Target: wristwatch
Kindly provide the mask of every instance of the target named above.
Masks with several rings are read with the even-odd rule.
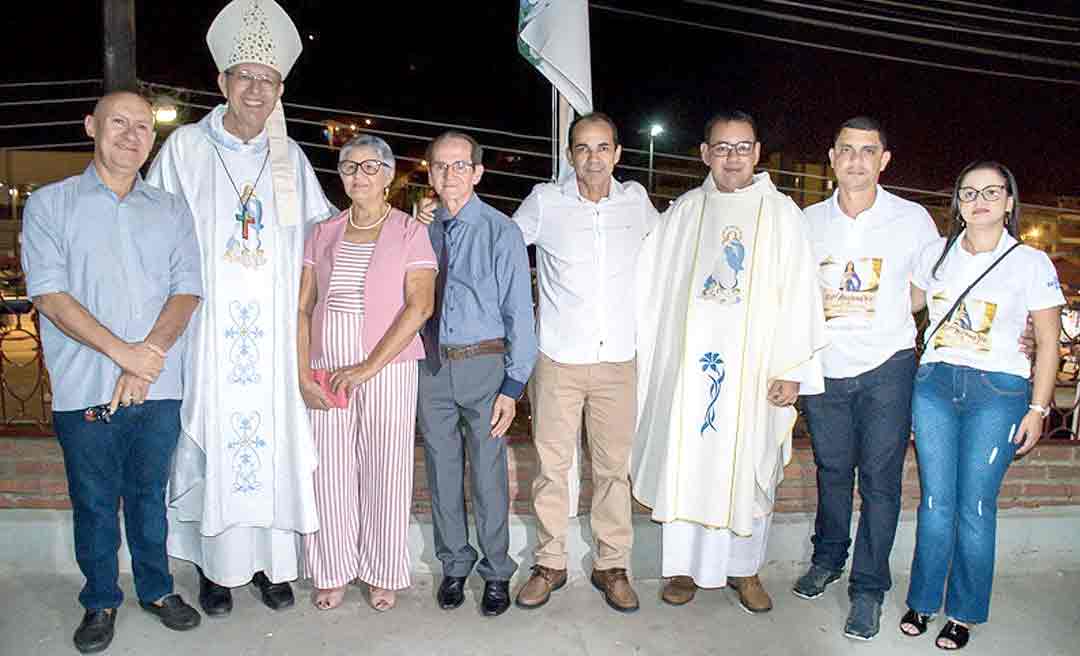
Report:
[[[1048,417],[1050,413],[1050,408],[1039,405],[1034,403],[1027,406],[1032,410],[1038,411],[1044,419]]]

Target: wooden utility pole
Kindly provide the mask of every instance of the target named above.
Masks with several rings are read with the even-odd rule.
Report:
[[[106,93],[121,90],[136,90],[135,11],[135,0],[103,0],[104,36],[104,88]]]

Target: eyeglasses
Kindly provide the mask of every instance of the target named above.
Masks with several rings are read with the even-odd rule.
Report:
[[[235,72],[226,71],[226,75],[234,77],[245,86],[256,85],[260,88],[276,88],[280,81],[279,79],[273,76],[264,74],[255,74],[243,69]]]
[[[740,157],[745,157],[751,154],[756,142],[752,141],[742,141],[734,143],[719,141],[709,145],[709,152],[712,157],[717,158],[729,157],[732,153]]]
[[[444,175],[448,170],[458,175],[462,175],[475,168],[476,164],[469,161],[459,160],[451,163],[448,163],[435,161],[430,164],[430,170],[434,175],[439,176]]]
[[[957,197],[960,202],[965,203],[974,202],[979,195],[987,202],[994,202],[999,200],[1006,195],[1006,187],[1003,185],[991,185],[981,189],[977,189],[972,187],[962,187],[957,190]]]
[[[369,159],[359,162],[348,160],[342,160],[338,165],[338,170],[342,175],[347,176],[355,175],[358,169],[371,176],[378,174],[382,167],[391,167],[385,162],[374,159]]]

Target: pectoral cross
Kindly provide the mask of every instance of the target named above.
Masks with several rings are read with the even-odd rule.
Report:
[[[249,226],[253,226],[255,223],[255,218],[250,215],[244,206],[241,215],[236,218],[242,225],[242,238],[245,240],[249,239]]]

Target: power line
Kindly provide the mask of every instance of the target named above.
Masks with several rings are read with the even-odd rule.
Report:
[[[55,104],[96,102],[100,98],[96,96],[90,97],[81,97],[57,99],[24,100],[20,101],[8,101],[0,102],[0,107],[8,107]]]
[[[941,3],[972,7],[982,10],[987,10],[987,9],[1004,13],[1018,14],[1036,17],[1063,20],[1075,22],[1080,22],[1080,17],[1055,14],[1016,9],[983,3],[978,3],[960,0],[937,0]]]
[[[51,81],[25,82],[9,83],[0,84],[0,88],[38,87],[43,86],[75,85],[80,84],[90,84],[103,82],[101,78],[93,79],[71,80]]]
[[[1046,38],[1027,35],[965,27],[961,25],[932,22],[910,18],[904,18],[864,12],[789,0],[761,0],[769,3],[802,8],[817,11],[857,17],[886,22],[911,25],[927,29],[933,29],[974,34],[981,36],[1020,40],[1064,46],[1080,46],[1080,42]]]
[[[933,7],[894,0],[862,0],[866,2],[871,2],[884,5],[918,10],[923,12],[938,13],[985,21],[994,21],[1012,24],[1016,24],[1042,28],[1048,28],[1069,31],[1080,31],[1080,27],[1063,26],[1001,17],[980,15],[974,16],[969,12]],[[977,4],[980,9],[986,9],[987,5]]]
[[[10,124],[4,124],[0,125],[0,129],[34,128],[35,127],[51,127],[69,125],[83,125],[85,120],[52,121]]]
[[[440,127],[494,134],[522,139],[550,141],[551,136],[540,136],[460,124],[445,123],[387,115],[371,113],[360,113],[350,110],[295,103],[283,102],[284,107],[337,114],[372,118],[382,120],[405,122]],[[155,83],[146,83],[149,87],[164,88],[180,92],[221,98],[221,93],[214,93],[200,90]]]
[[[715,31],[829,51],[904,63],[914,64],[956,71],[985,74],[994,76],[1080,86],[1080,80],[1072,80],[999,71],[974,67],[948,64],[926,60],[897,56],[799,40],[701,23],[619,8],[601,4],[593,3],[591,7],[615,13]]]
[[[998,50],[984,47],[954,43],[929,38],[849,25],[787,13],[761,9],[755,9],[713,0],[682,0],[686,4],[723,9],[798,23],[830,28],[844,31],[948,49],[1013,59],[1033,63],[1063,66],[1073,68],[1080,68],[1080,62]]]

